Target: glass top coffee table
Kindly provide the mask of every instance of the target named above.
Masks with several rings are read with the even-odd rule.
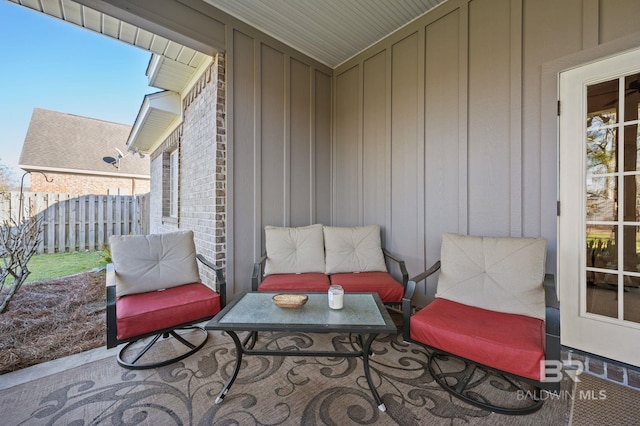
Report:
[[[275,305],[272,298],[276,293],[262,292],[247,292],[238,296],[205,325],[205,329],[226,331],[233,339],[236,349],[235,369],[216,399],[217,404],[221,403],[238,375],[243,355],[309,356],[332,357],[362,357],[366,380],[379,409],[387,411],[372,381],[369,366],[370,345],[379,334],[395,334],[397,329],[377,293],[344,293],[344,307],[339,310],[329,309],[327,293],[308,293],[308,302],[300,308],[281,308]],[[254,348],[258,331],[290,331],[316,333],[357,333],[361,344],[361,350],[345,352],[333,351],[313,351],[303,350],[281,351]],[[236,332],[252,332],[242,342]]]

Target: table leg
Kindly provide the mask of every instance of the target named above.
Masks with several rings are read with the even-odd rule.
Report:
[[[236,360],[233,372],[227,381],[225,385],[214,402],[219,405],[223,400],[232,385],[237,377],[240,369],[242,359],[243,349],[242,345],[238,336],[234,331],[227,331],[234,341],[236,350]]]
[[[362,352],[364,371],[366,379],[371,391],[380,411],[385,412],[386,410],[386,406],[382,401],[373,383],[370,371],[369,360],[370,348],[371,344],[375,339],[378,335],[372,333],[365,339],[363,339],[361,334],[359,338],[363,341]]]

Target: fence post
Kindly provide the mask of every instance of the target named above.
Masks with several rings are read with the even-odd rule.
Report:
[[[102,250],[105,245],[105,225],[104,204],[104,200],[105,196],[101,195],[97,195],[97,225],[98,229],[97,233],[98,233],[97,237],[98,249]]]
[[[46,206],[47,204],[46,212],[47,234],[48,239],[46,242],[46,253],[55,253],[56,245],[56,239],[55,235],[56,227],[56,207],[59,197],[57,197],[52,193],[48,193],[46,197]]]
[[[95,194],[86,196],[88,204],[87,225],[88,223],[88,251],[96,251],[96,242],[95,227],[96,217]]]
[[[77,197],[71,197],[69,200],[68,236],[69,248],[69,252],[75,251],[77,247],[77,225],[78,221],[77,214],[78,202]]]

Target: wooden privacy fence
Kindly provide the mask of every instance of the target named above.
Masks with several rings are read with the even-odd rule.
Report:
[[[24,192],[20,201],[20,191],[13,191],[0,199],[0,216],[2,220],[10,218],[17,220],[21,217],[31,217],[35,215],[42,220],[43,240],[36,253],[49,253],[83,251],[98,251],[104,249],[110,235],[149,234],[149,194],[134,196],[112,195],[78,195],[51,193]],[[23,213],[19,215],[21,205]]]

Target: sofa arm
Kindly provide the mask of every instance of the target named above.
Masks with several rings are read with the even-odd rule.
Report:
[[[545,359],[560,361],[561,357],[560,330],[560,323],[559,302],[557,298],[555,278],[552,274],[546,274],[544,279],[545,301]],[[556,382],[546,384],[547,390],[558,392],[560,389],[560,383]]]
[[[226,280],[223,273],[223,268],[214,264],[202,255],[200,254],[196,254],[196,257],[202,264],[211,269],[215,272],[216,276],[215,290],[220,296],[221,309],[226,305]]]
[[[423,281],[431,275],[438,271],[441,265],[441,261],[436,261],[430,268],[409,280],[406,287],[405,293],[402,300],[403,331],[403,339],[408,342],[410,339],[410,318],[412,310],[412,299],[415,291],[416,283]]]
[[[107,345],[108,350],[118,345],[117,339],[116,310],[116,293],[115,270],[113,263],[106,264],[106,323]]]
[[[252,291],[257,291],[258,287],[262,280],[264,268],[267,257],[266,253],[262,255],[259,261],[254,264],[252,276]]]
[[[400,269],[402,276],[402,285],[406,289],[408,281],[409,281],[408,272],[406,268],[405,262],[385,249],[382,249],[385,259],[390,259],[397,263]]]

